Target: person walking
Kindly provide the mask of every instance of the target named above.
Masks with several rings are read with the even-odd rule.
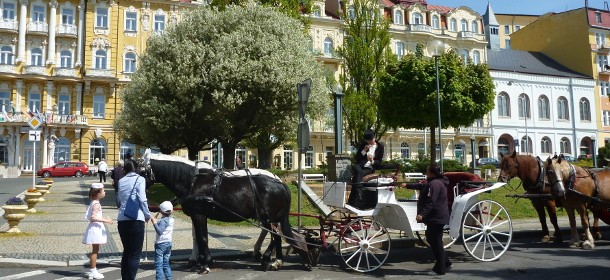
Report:
[[[170,201],[165,201],[160,204],[160,212],[150,219],[156,231],[155,254],[155,260],[156,280],[164,280],[162,279],[171,280],[172,278],[172,272],[169,263],[169,259],[171,255],[172,243],[172,235],[174,227],[174,220],[171,216],[174,207]],[[161,213],[162,218],[158,220],[156,219],[159,215]]]
[[[452,267],[452,263],[446,254],[443,244],[443,227],[449,223],[449,213],[447,195],[447,188],[449,181],[447,177],[442,174],[440,167],[436,163],[428,167],[426,175],[427,179],[427,183],[417,183],[405,184],[408,189],[416,189],[420,191],[417,206],[417,212],[416,221],[426,223],[426,238],[432,250],[435,260],[435,264],[432,271],[428,272],[429,275],[444,275],[448,269]]]
[[[145,222],[149,222],[151,215],[148,206],[145,188],[145,179],[141,176],[135,173],[137,166],[134,160],[126,160],[124,167],[124,171],[126,174],[123,178],[119,180],[118,194],[120,205],[118,216],[118,229],[121,241],[123,245],[123,251],[121,261],[121,276],[123,280],[131,280],[135,279],[138,269],[143,245],[145,230]],[[129,218],[124,214],[127,202],[130,197],[137,200],[140,205],[136,219]]]
[[[119,180],[123,178],[125,176],[124,167],[124,162],[123,160],[119,160],[118,164],[113,169],[111,173],[111,179],[113,180],[112,185],[114,189],[115,193],[115,197],[116,203],[117,208],[120,208],[120,203],[118,197],[118,186]]]
[[[100,183],[105,182],[106,182],[106,173],[108,168],[107,163],[106,163],[104,158],[102,158],[100,162],[98,164],[98,172],[100,180]]]
[[[112,224],[112,219],[103,217],[102,207],[99,201],[105,197],[105,192],[103,184],[99,183],[92,183],[88,196],[91,200],[90,204],[86,211],[85,217],[89,222],[87,229],[85,231],[83,238],[83,244],[88,244],[92,245],[92,252],[90,256],[90,271],[86,273],[89,279],[103,279],[104,275],[97,271],[96,264],[99,251],[101,244],[107,244],[107,231],[103,223]]]

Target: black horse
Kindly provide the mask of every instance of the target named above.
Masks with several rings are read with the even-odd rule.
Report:
[[[292,245],[294,237],[288,220],[291,196],[288,187],[277,177],[265,170],[260,170],[228,172],[215,172],[210,166],[199,172],[197,167],[186,159],[172,156],[152,154],[147,150],[142,158],[142,166],[146,168],[146,174],[147,186],[157,182],[164,184],[177,196],[185,214],[191,217],[194,229],[198,251],[197,263],[201,268],[200,272],[208,272],[213,262],[208,245],[208,237],[207,218],[228,222],[237,222],[247,219],[254,219],[260,222],[265,230],[272,231],[271,224],[278,224],[281,232]],[[263,255],[261,265],[264,270],[279,269],[283,262],[280,236],[273,234],[271,242]],[[271,258],[274,249],[276,253],[276,261],[272,263]]]

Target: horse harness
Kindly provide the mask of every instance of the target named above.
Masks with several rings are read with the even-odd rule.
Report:
[[[574,165],[570,164],[569,163],[570,170],[568,180],[565,185],[566,186],[566,190],[568,190],[577,194],[581,196],[588,197],[595,200],[600,200],[597,197],[599,193],[599,186],[596,173],[593,171],[584,168],[593,181],[594,183],[594,191],[592,196],[589,196],[584,194],[580,192],[575,189],[575,184],[577,179],[576,172]]]
[[[544,191],[545,180],[544,163],[538,156],[536,157],[539,169],[538,175],[536,181],[536,183],[532,189],[530,189],[531,191],[542,192]],[[514,160],[515,162],[515,167],[518,171],[519,164],[518,159],[516,156]],[[523,184],[523,180],[521,180],[521,184]]]

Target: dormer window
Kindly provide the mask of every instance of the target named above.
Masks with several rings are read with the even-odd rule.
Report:
[[[421,14],[416,12],[414,14],[413,12],[412,18],[413,16],[412,24],[416,24],[420,25],[423,24],[423,18]]]
[[[403,15],[401,10],[396,10],[394,13],[394,24],[402,25],[403,23]]]

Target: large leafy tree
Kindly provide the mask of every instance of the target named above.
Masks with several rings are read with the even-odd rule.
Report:
[[[340,82],[344,90],[344,113],[346,125],[346,134],[352,145],[356,146],[366,129],[373,128],[379,139],[387,129],[378,116],[379,93],[378,88],[379,77],[384,71],[389,58],[393,56],[389,47],[390,42],[389,31],[389,23],[380,13],[378,0],[354,0],[352,5],[343,9],[342,16],[344,23],[343,29],[344,33],[343,45],[337,50],[343,60],[344,72],[340,77]]]
[[[380,115],[383,121],[390,127],[412,128],[419,129],[430,128],[431,134],[431,146],[436,147],[435,128],[438,128],[437,98],[436,85],[436,71],[434,58],[423,56],[423,47],[419,44],[415,53],[409,53],[395,63],[388,65],[386,74],[381,78],[380,89]],[[494,86],[486,64],[466,63],[451,49],[438,57],[441,118],[442,128],[465,126],[470,125],[477,119],[481,118],[493,109],[494,103]],[[436,149],[431,149],[432,158],[436,158]]]
[[[151,37],[149,46],[131,83],[122,94],[126,106],[116,123],[128,138],[143,141],[138,143],[161,145],[167,141],[167,137],[177,137],[189,150],[189,157],[194,157],[199,150],[213,139],[222,142],[224,159],[233,159],[235,148],[240,141],[260,133],[294,136],[297,124],[297,103],[296,84],[308,78],[313,80],[309,109],[309,114],[320,116],[329,102],[328,92],[325,88],[321,68],[307,49],[308,38],[302,31],[302,24],[271,7],[250,4],[245,6],[229,6],[222,10],[203,8],[196,9],[162,36]],[[138,117],[146,122],[151,121],[151,126],[134,124]],[[225,160],[223,167],[233,168],[233,160]],[[187,143],[196,143],[201,145],[188,147]],[[271,157],[265,154],[258,157]]]

